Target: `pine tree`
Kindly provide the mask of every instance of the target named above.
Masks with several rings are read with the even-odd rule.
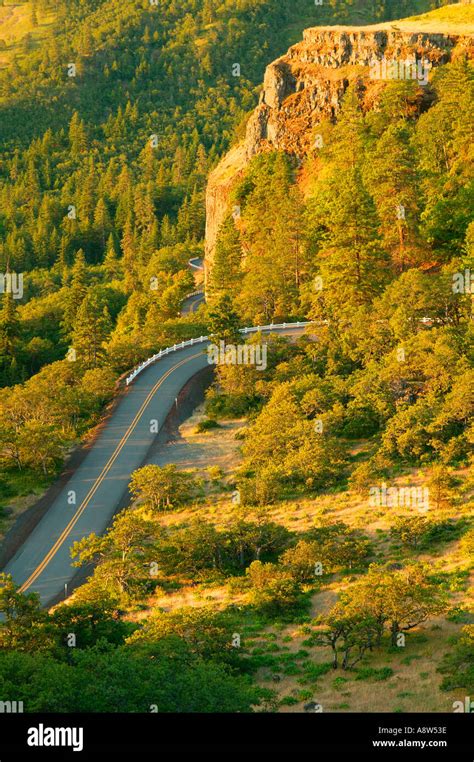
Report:
[[[420,192],[414,153],[410,143],[411,131],[403,122],[389,127],[379,139],[366,164],[365,175],[367,185],[375,200],[380,223],[380,230],[385,247],[390,254],[395,267],[400,271],[417,263],[420,257],[418,226]]]
[[[161,245],[166,246],[173,245],[177,242],[177,238],[174,226],[172,224],[168,215],[165,215],[162,220],[161,225]]]
[[[230,215],[226,217],[219,230],[216,245],[208,287],[208,291],[211,296],[223,292],[236,293],[242,276],[241,271],[242,249],[239,232],[236,227],[233,217]]]
[[[353,168],[360,163],[361,157],[364,153],[367,139],[367,129],[357,93],[356,85],[352,84],[348,88],[344,96],[337,122],[331,134],[331,141],[323,154],[342,168]]]
[[[94,368],[103,363],[105,355],[104,344],[110,333],[112,325],[110,315],[107,307],[102,305],[97,297],[93,292],[88,292],[80,305],[75,319],[72,337],[72,344],[76,352],[77,361],[87,368]]]
[[[209,326],[209,332],[215,341],[223,340],[227,343],[237,343],[241,338],[241,334],[239,333],[240,321],[239,317],[233,307],[232,300],[228,294],[224,294],[217,299],[210,308],[208,320]]]
[[[86,294],[88,285],[88,275],[85,257],[83,250],[79,249],[76,253],[73,267],[72,267],[70,284],[65,299],[63,317],[61,326],[63,334],[68,339],[74,325],[78,309]]]
[[[105,250],[106,241],[111,229],[111,221],[105,200],[101,197],[98,201],[94,213],[94,227],[103,251]]]
[[[12,293],[8,292],[2,294],[2,304],[0,312],[0,384],[3,386],[10,384],[18,379],[19,368],[16,354],[18,346],[20,334],[20,323],[16,304]]]
[[[125,276],[125,285],[129,293],[137,287],[137,255],[134,234],[130,218],[128,219],[125,226],[121,242],[121,247],[123,255],[123,264]]]
[[[117,200],[117,207],[115,217],[115,223],[117,228],[123,230],[126,224],[127,220],[130,220],[133,213],[133,188],[129,170],[126,164],[121,171],[117,183],[115,200]]]
[[[12,293],[6,292],[2,294],[2,305],[0,313],[0,343],[2,352],[13,355],[13,349],[15,341],[20,336],[20,323],[16,303]]]
[[[67,280],[69,263],[68,260],[68,238],[62,234],[58,248],[58,255],[56,263],[56,266],[59,271],[61,275],[61,279],[62,285],[65,285]]]
[[[77,111],[75,111],[71,119],[69,126],[69,139],[72,157],[75,159],[79,158],[87,149],[87,139],[84,122],[81,119]]]
[[[347,304],[357,305],[367,303],[379,292],[385,280],[388,261],[377,232],[378,220],[373,202],[364,185],[359,167],[344,170],[336,168],[328,184],[324,208],[327,227],[325,243],[320,252],[323,287],[320,292],[326,302],[326,306],[333,305],[335,315]]]
[[[107,243],[106,253],[103,264],[105,271],[110,278],[116,278],[122,271],[122,266],[116,250],[114,237],[112,233],[110,233]]]
[[[283,154],[274,153],[258,159],[250,180],[251,191],[246,195],[245,205],[242,209],[242,239],[244,254],[242,262],[243,280],[237,303],[245,320],[261,323],[283,320],[299,312],[299,288],[304,256],[302,243],[303,237],[302,201],[297,190],[291,190],[293,180],[290,159]]]
[[[140,185],[135,189],[134,200],[134,211],[135,229],[139,235],[150,232],[156,219],[154,209],[153,200],[146,186]]]

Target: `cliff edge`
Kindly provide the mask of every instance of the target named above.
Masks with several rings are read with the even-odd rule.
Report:
[[[310,28],[304,31],[303,40],[290,48],[288,52],[267,67],[259,102],[248,122],[244,141],[230,150],[209,177],[206,199],[206,243],[205,270],[208,275],[212,262],[218,229],[228,210],[231,190],[253,156],[264,151],[277,149],[286,151],[301,158],[313,147],[318,125],[324,118],[337,119],[344,93],[351,82],[355,82],[363,110],[374,108],[384,88],[384,80],[400,78],[418,79],[424,98],[429,99],[429,78],[431,70],[464,54],[474,58],[474,29],[472,24],[437,22],[442,31],[436,31],[436,12],[421,17],[364,27],[332,26]],[[394,76],[390,68],[391,61],[400,67]],[[466,6],[447,6],[447,8],[460,8],[465,12]]]

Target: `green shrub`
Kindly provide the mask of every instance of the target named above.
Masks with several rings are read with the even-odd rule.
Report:
[[[379,668],[363,667],[357,670],[356,680],[365,680],[384,681],[392,677],[394,673],[392,669],[388,667]]]
[[[204,432],[218,428],[221,428],[220,424],[214,419],[210,418],[200,421],[196,428],[197,432],[200,433]]]
[[[280,700],[280,705],[285,706],[291,706],[295,705],[299,703],[299,701],[296,697],[289,695]]]
[[[454,648],[450,653],[446,654],[438,671],[445,676],[441,685],[441,690],[448,691],[461,688],[468,692],[467,695],[472,695],[474,691],[474,625],[468,625],[462,629],[461,634]]]

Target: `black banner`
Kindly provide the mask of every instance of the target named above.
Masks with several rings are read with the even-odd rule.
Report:
[[[284,746],[286,751],[303,748],[314,753],[340,750],[348,754],[358,753],[371,758],[395,757],[407,754],[418,759],[454,759],[458,762],[470,762],[474,759],[472,742],[473,718],[471,714],[327,714],[314,712],[302,714],[152,714],[75,715],[69,714],[13,714],[0,716],[0,762],[12,762],[21,759],[88,759],[105,759],[104,755],[116,753],[125,758],[134,760],[136,753],[154,754],[153,759],[158,759],[160,752],[193,748],[213,749],[217,752],[235,748],[243,750],[257,747],[258,752]]]

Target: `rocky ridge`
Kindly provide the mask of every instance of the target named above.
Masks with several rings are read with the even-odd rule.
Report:
[[[474,38],[473,34],[431,32],[403,29],[391,23],[367,27],[318,27],[305,30],[302,41],[291,47],[288,52],[267,67],[258,106],[249,119],[244,141],[230,151],[210,175],[206,198],[206,247],[205,268],[207,275],[211,266],[218,229],[228,209],[231,190],[253,156],[264,151],[277,149],[284,150],[301,158],[314,147],[317,128],[323,118],[336,119],[341,106],[343,96],[350,82],[356,82],[362,106],[367,109],[375,107],[384,85],[382,80],[373,78],[373,65],[375,61],[413,61],[430,70],[463,54],[474,57]],[[423,97],[429,98],[429,84],[423,88]]]

